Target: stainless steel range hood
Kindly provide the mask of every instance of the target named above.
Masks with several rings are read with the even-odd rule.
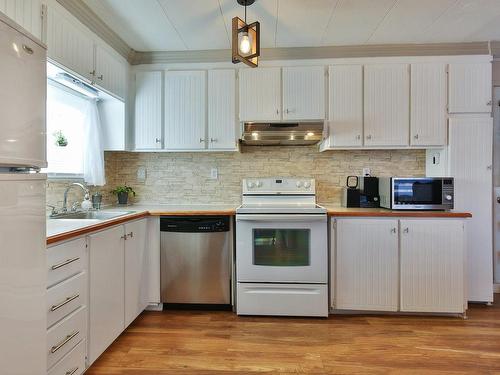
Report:
[[[247,145],[262,145],[266,146],[279,145],[299,146],[300,145],[312,145],[318,143],[322,138],[324,123],[322,122],[283,123],[249,123],[244,123],[243,134],[240,142]]]

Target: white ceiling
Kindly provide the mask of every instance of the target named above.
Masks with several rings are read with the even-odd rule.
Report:
[[[257,0],[248,10],[247,17],[248,22],[259,21],[261,25],[261,44],[263,48],[400,43],[429,43],[500,40],[500,0]],[[231,19],[236,16],[243,18],[243,8],[234,0],[83,0],[91,9],[132,48],[138,51],[169,51],[223,49],[230,48]]]

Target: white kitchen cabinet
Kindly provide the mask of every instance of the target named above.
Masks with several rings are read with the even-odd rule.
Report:
[[[135,148],[147,150],[154,149],[162,149],[162,72],[158,71],[136,72],[135,93]]]
[[[340,309],[388,311],[398,311],[398,221],[393,219],[336,219],[336,259],[335,308]]]
[[[125,244],[125,328],[145,309],[149,302],[148,274],[149,268],[147,233],[147,218],[127,223],[124,226],[126,239]]]
[[[88,236],[90,248],[89,265],[89,277],[90,281],[89,298],[89,364],[93,363],[102,353],[119,335],[125,328],[124,318],[125,314],[124,307],[124,230],[123,226],[118,226]]]
[[[451,63],[448,68],[449,74],[448,80],[449,102],[449,113],[488,113],[492,111],[492,63],[487,63]]]
[[[446,143],[447,107],[446,66],[444,63],[422,63],[411,65],[411,92],[410,96],[411,100],[410,109],[410,144],[413,146],[444,146]]]
[[[277,121],[281,120],[281,68],[277,67],[270,67],[268,68],[244,68],[239,70],[239,99],[240,121]]]
[[[364,65],[364,146],[407,146],[409,143],[409,97],[410,93],[409,78],[409,64],[380,64]]]
[[[400,221],[401,231],[400,239],[401,247],[401,278],[400,295],[401,311],[412,312],[463,313],[465,300],[464,289],[464,224],[462,220],[446,219],[406,219]]]
[[[492,208],[493,204],[492,181],[492,155],[493,119],[488,116],[449,118],[449,146],[448,150],[449,170],[449,175],[454,177],[454,209],[458,211],[469,212],[473,215],[467,222],[467,255],[468,301],[493,302],[493,274],[492,265],[493,259],[492,228]]]
[[[208,70],[208,99],[208,149],[228,149],[232,150],[237,149],[237,138],[236,131],[237,127],[236,110],[236,80],[235,71],[231,69],[225,70]]]
[[[123,100],[125,99],[126,92],[127,72],[127,62],[115,52],[99,43],[95,43],[95,74],[94,81],[97,86]]]
[[[0,0],[0,11],[10,18],[40,40],[42,39],[42,1],[38,0]]]
[[[165,148],[168,150],[193,150],[206,148],[206,71],[166,71],[165,76]]]
[[[335,65],[329,67],[329,114],[328,118],[329,134],[329,143],[330,147],[360,147],[363,143],[363,65]]]
[[[282,67],[283,103],[283,120],[302,120],[325,119],[325,68],[322,66],[310,66],[306,67]]]

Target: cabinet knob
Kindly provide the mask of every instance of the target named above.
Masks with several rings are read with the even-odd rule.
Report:
[[[403,233],[409,233],[409,228],[405,228],[403,231]]]
[[[492,105],[492,100],[491,100],[487,102],[487,105],[490,106]]]
[[[356,138],[358,140],[362,139],[361,138],[361,135],[357,135]]]
[[[155,138],[155,142],[157,143],[161,143],[161,139],[159,138]]]
[[[97,79],[102,80],[103,80],[103,76],[101,73],[101,75],[97,77]]]
[[[492,165],[488,165],[486,169],[488,170],[492,170]]]
[[[215,138],[210,138],[210,142],[213,143],[217,142],[218,140]]]
[[[205,141],[205,139],[201,138],[199,138],[199,143],[204,143]]]
[[[372,139],[372,135],[367,135],[366,138],[367,140],[371,140]]]
[[[88,73],[92,76],[95,76],[96,73],[95,70],[93,70],[90,72]]]
[[[276,114],[279,114],[279,110],[277,108],[276,110]]]
[[[416,133],[414,136],[414,139],[418,139],[419,137],[418,133],[417,135]]]
[[[397,231],[397,229],[396,228],[392,228],[391,231],[391,232],[395,234]]]

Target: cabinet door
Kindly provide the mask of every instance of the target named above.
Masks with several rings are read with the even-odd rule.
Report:
[[[147,232],[147,219],[143,219],[125,224],[125,234],[126,238],[125,245],[125,326],[127,326],[145,309],[148,304],[148,269]]]
[[[325,71],[323,66],[314,66],[312,67],[285,67],[282,69],[283,85],[283,120],[302,120],[325,119]]]
[[[343,147],[362,146],[363,142],[362,138],[363,130],[363,67],[360,65],[336,65],[329,67],[329,131],[330,145],[333,147]]]
[[[364,144],[367,146],[404,146],[408,145],[409,135],[409,66],[406,64],[386,64],[382,65],[366,65],[364,68],[364,133],[365,139]]]
[[[446,142],[447,100],[446,77],[446,65],[439,63],[428,63],[424,64],[411,64],[411,108],[410,127],[411,131],[410,138],[410,144],[414,146],[443,146]]]
[[[240,93],[239,97],[240,103],[240,121],[277,121],[281,119],[281,69],[272,67],[272,68],[239,69],[239,87]]]
[[[235,70],[212,70],[208,72],[208,131],[209,141],[208,145],[210,149],[237,149],[237,141],[236,130],[237,126],[235,102],[236,93],[235,88]]]
[[[95,81],[96,85],[107,91],[120,99],[124,100],[126,93],[127,63],[120,56],[104,47],[99,44],[95,44]]]
[[[48,57],[75,73],[90,83],[94,78],[94,43],[93,38],[89,31],[82,25],[75,18],[59,5],[55,2],[52,2],[48,8],[47,33],[47,39]]]
[[[135,97],[135,149],[162,149],[162,72],[153,71],[151,72],[136,72]]]
[[[492,264],[493,260],[492,227],[492,208],[493,204],[492,181],[492,147],[493,121],[490,116],[470,118],[449,118],[449,151],[448,155],[450,176],[454,177],[454,210],[469,212],[473,215],[467,222],[467,229],[468,301],[493,302],[493,296],[492,281],[493,277]]]
[[[491,63],[454,63],[449,65],[449,113],[487,113],[492,111],[492,67]]]
[[[43,38],[42,37],[42,4],[40,0],[4,0],[0,2],[0,12],[2,12],[14,21],[39,39]]]
[[[336,276],[336,298],[335,305],[337,309],[390,311],[398,311],[398,221],[382,219],[342,219],[337,221]]]
[[[400,220],[401,230],[401,311],[418,312],[462,313],[464,309],[465,294],[464,287],[464,229],[462,220],[442,219]]]
[[[118,226],[89,236],[90,253],[89,260],[89,343],[89,360],[92,364],[102,353],[120,334],[125,329],[124,320],[124,226]]]
[[[171,150],[205,149],[206,145],[206,73],[203,71],[167,71],[165,77],[165,148]]]

